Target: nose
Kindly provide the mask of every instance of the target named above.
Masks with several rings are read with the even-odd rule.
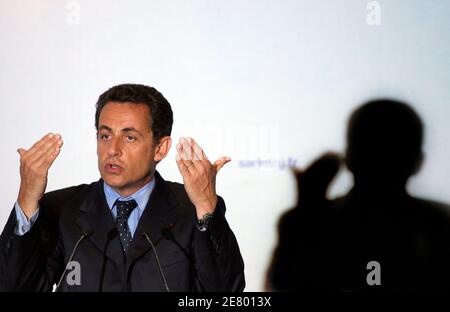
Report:
[[[113,137],[110,141],[110,143],[108,147],[108,156],[112,157],[117,156],[121,156],[121,141],[119,137]]]

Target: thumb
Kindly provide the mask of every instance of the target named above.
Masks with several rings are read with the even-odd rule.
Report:
[[[303,199],[314,200],[326,199],[326,193],[329,186],[340,168],[341,160],[337,154],[333,153],[326,153],[313,162],[305,171],[301,172],[297,175],[298,187]]]
[[[22,148],[18,148],[17,151],[22,158],[23,154],[27,152],[28,151]]]
[[[231,161],[231,158],[229,157],[222,157],[220,158],[214,162],[214,166],[216,167],[216,172],[220,172],[218,171],[227,163]]]

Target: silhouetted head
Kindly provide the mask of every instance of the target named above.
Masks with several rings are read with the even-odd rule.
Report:
[[[407,104],[392,100],[382,99],[368,102],[357,109],[351,116],[348,127],[346,160],[349,170],[353,173],[355,180],[355,185],[372,186],[382,188],[404,188],[409,177],[418,171],[423,157],[422,151],[423,131],[423,124],[417,113]]]

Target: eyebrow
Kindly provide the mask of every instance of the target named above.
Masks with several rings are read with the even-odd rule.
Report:
[[[136,132],[142,136],[143,134],[137,129],[133,127],[128,127],[121,129],[121,132]],[[101,125],[98,130],[98,131],[105,130],[111,132],[112,132],[112,128],[109,127],[105,125]]]

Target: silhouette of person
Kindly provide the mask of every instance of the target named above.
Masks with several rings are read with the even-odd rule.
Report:
[[[422,145],[424,128],[421,119],[413,109],[406,104],[394,100],[382,99],[366,103],[352,114],[348,126],[346,155],[344,161],[336,154],[328,153],[318,159],[304,171],[296,171],[299,196],[297,206],[283,214],[278,224],[279,238],[267,275],[266,290],[293,291],[303,289],[323,289],[343,291],[374,290],[422,290],[447,289],[450,281],[450,207],[444,204],[412,197],[406,190],[407,180],[418,171],[423,159]],[[343,161],[354,177],[354,185],[350,192],[341,198],[327,200],[326,193],[329,185],[338,171]]]

